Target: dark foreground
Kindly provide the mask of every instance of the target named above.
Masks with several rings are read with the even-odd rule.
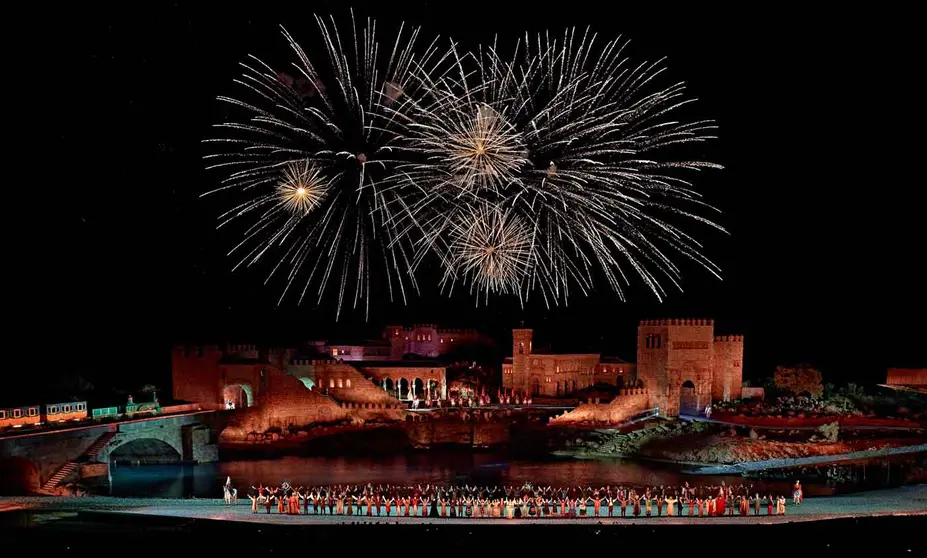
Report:
[[[470,556],[477,549],[500,551],[515,550],[521,555],[550,555],[551,551],[613,552],[620,548],[667,549],[668,541],[723,541],[727,544],[737,541],[761,552],[753,555],[772,555],[814,552],[841,553],[846,556],[875,553],[885,556],[903,555],[916,556],[927,550],[925,531],[927,516],[870,517],[762,525],[662,525],[657,528],[646,525],[534,525],[527,523],[427,525],[402,524],[288,525],[249,523],[114,513],[83,512],[12,511],[0,514],[0,540],[4,541],[4,550],[52,551],[54,556],[94,554],[132,548],[144,554],[170,552],[178,556],[197,554],[225,555],[230,548],[236,556],[251,551],[267,554],[289,553],[299,548],[343,548],[353,555],[373,549],[365,543],[380,541],[380,549],[433,549],[466,551]]]

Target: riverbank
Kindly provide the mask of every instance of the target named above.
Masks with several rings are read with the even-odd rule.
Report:
[[[658,420],[629,429],[578,429],[562,428],[552,429],[547,446],[554,455],[581,459],[630,458],[676,463],[698,468],[731,466],[730,472],[786,467],[922,452],[927,451],[927,438],[919,431],[907,432],[870,430],[841,432],[833,430],[831,439],[824,439],[822,433],[804,430],[773,430],[760,433],[750,428],[695,422]],[[736,468],[746,463],[753,464],[745,468]]]

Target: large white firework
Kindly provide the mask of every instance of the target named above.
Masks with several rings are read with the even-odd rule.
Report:
[[[488,276],[470,278],[478,284],[503,293],[517,280],[523,295],[539,290],[547,304],[565,302],[573,286],[587,294],[602,277],[622,297],[633,272],[662,300],[666,281],[680,288],[681,270],[673,260],[679,256],[693,260],[717,276],[718,270],[702,253],[700,243],[680,228],[680,218],[721,228],[697,212],[709,208],[682,172],[720,166],[708,162],[679,158],[678,147],[713,139],[715,125],[708,120],[686,121],[676,114],[688,103],[682,83],[657,87],[662,68],[661,62],[633,65],[624,54],[625,43],[618,39],[602,44],[592,32],[572,29],[558,39],[548,35],[528,36],[517,44],[512,56],[501,55],[495,43],[472,54],[455,52],[456,62],[448,74],[416,73],[427,96],[403,101],[406,149],[427,154],[418,164],[401,167],[421,194],[402,216],[425,233],[415,263],[423,261],[426,252],[437,251],[446,267],[459,260],[461,248],[454,240],[459,220],[479,217],[464,208],[482,204],[497,205],[505,214],[528,225],[532,241],[529,254],[508,281],[490,281]]]
[[[397,160],[393,151],[396,106],[415,88],[412,71],[426,73],[444,59],[436,41],[420,42],[420,30],[401,27],[392,42],[381,46],[373,20],[360,27],[351,12],[350,29],[340,31],[334,19],[315,18],[318,29],[317,40],[304,50],[286,30],[282,31],[297,60],[287,72],[278,72],[254,56],[242,63],[243,73],[236,81],[242,92],[238,97],[219,97],[229,108],[228,121],[218,125],[219,136],[206,141],[216,149],[207,157],[211,168],[226,174],[220,187],[206,194],[224,193],[238,198],[221,218],[220,227],[240,225],[241,241],[229,254],[239,256],[236,268],[269,261],[268,281],[280,275],[284,284],[280,301],[292,290],[301,302],[311,287],[320,301],[333,279],[337,284],[337,311],[340,315],[348,289],[353,290],[353,307],[363,302],[369,315],[371,280],[387,283],[391,299],[397,290],[405,302],[408,285],[418,288],[409,272],[409,249],[395,229],[392,210],[403,207],[394,179]]]
[[[519,295],[524,278],[529,271],[532,240],[531,228],[509,210],[504,210],[497,206],[482,205],[478,207],[460,208],[450,226],[449,234],[450,250],[446,253],[450,260],[445,263],[445,273],[443,284],[452,286],[459,280],[470,284],[470,291],[488,299],[489,293],[499,293]]]

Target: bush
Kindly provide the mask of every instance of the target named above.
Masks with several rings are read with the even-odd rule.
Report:
[[[839,435],[839,425],[837,421],[832,423],[824,424],[817,429],[817,431],[827,442],[834,443],[838,441]]]

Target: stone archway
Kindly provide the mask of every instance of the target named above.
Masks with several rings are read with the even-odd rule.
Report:
[[[691,380],[687,380],[682,384],[680,392],[679,414],[693,416],[699,414],[699,403],[695,385]]]
[[[392,396],[395,392],[396,388],[392,379],[390,378],[386,378],[383,383],[383,389]]]
[[[541,385],[540,378],[534,376],[532,384],[532,396],[540,396]]]
[[[440,399],[440,383],[436,380],[432,379],[428,380],[428,384],[427,395],[432,399]]]
[[[222,401],[224,408],[245,408],[253,406],[253,391],[251,385],[246,383],[235,383],[228,384],[223,388]]]
[[[180,463],[182,459],[179,450],[169,443],[156,438],[138,438],[126,442],[118,446],[109,453],[108,460],[117,465],[151,465]]]
[[[20,457],[0,458],[0,496],[19,496],[37,492],[40,487],[40,481],[38,469],[33,461]]]
[[[413,382],[413,392],[417,397],[421,399],[425,397],[425,385],[424,381],[420,378],[415,378]]]
[[[398,395],[399,399],[409,399],[410,395],[410,383],[407,378],[402,378],[397,382],[397,386]]]

